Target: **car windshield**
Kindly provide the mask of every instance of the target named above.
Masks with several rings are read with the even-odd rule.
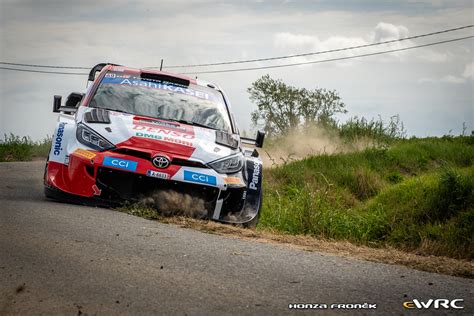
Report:
[[[228,113],[222,95],[219,91],[209,88],[192,84],[188,86],[183,86],[158,80],[142,79],[137,75],[124,72],[108,72],[101,82],[90,104],[91,107],[101,108],[154,118],[179,121],[225,131],[231,133],[231,126]]]

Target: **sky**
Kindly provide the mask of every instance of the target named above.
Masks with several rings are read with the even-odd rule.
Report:
[[[110,62],[133,67],[158,66],[164,58],[164,66],[198,64],[299,54],[373,43],[474,24],[474,1],[411,0],[401,1],[364,0],[264,1],[155,1],[149,0],[127,1],[20,1],[0,0],[0,61],[33,64],[91,67],[100,62]],[[250,114],[255,108],[246,92],[252,82],[266,74],[296,87],[335,89],[340,95],[349,113],[337,117],[342,122],[353,116],[387,120],[394,115],[399,115],[409,136],[436,136],[461,133],[464,123],[469,134],[474,128],[474,87],[473,39],[389,54],[325,63],[252,71],[197,75],[221,86],[229,98],[240,129],[251,130]],[[12,133],[38,140],[52,134],[57,116],[52,110],[53,95],[62,95],[64,100],[70,92],[85,92],[87,76],[41,74],[0,70],[0,135]],[[180,68],[171,70],[182,73],[198,71],[274,65],[345,57],[474,35],[474,27],[459,31],[369,48],[258,63],[197,68]]]

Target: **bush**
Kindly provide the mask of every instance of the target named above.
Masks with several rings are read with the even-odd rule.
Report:
[[[465,210],[468,206],[473,204],[474,174],[469,177],[464,176],[458,173],[456,169],[452,168],[445,168],[441,173],[439,177],[440,178],[436,196],[438,197],[433,202],[433,209],[432,220],[445,220],[457,215],[461,211]]]
[[[388,181],[393,184],[400,183],[404,179],[400,172],[397,171],[393,171],[395,172],[390,173],[387,178]]]
[[[391,117],[387,123],[384,123],[380,116],[378,120],[373,119],[369,121],[363,117],[360,118],[356,116],[351,118],[347,121],[337,126],[337,128],[341,137],[349,141],[353,141],[364,137],[379,143],[389,143],[395,140],[405,138],[406,134],[403,123],[401,121],[399,116],[397,115]]]

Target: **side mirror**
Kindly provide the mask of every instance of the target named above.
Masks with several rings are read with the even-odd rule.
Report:
[[[53,112],[55,113],[59,113],[60,111],[62,96],[58,95],[56,95],[54,96],[53,107]]]
[[[67,114],[75,113],[77,110],[77,106],[84,96],[85,95],[81,93],[77,93],[73,92],[68,97],[66,101],[65,106],[61,106],[61,102],[62,98],[59,94],[54,96],[53,107],[53,111],[54,113],[58,113],[63,112]]]
[[[256,139],[249,138],[245,137],[240,137],[240,138],[243,143],[253,145],[259,148],[262,148],[263,146],[265,136],[265,132],[263,131],[259,131],[258,130]]]
[[[263,146],[265,136],[265,132],[263,131],[259,131],[258,130],[257,135],[255,142],[255,146],[259,148],[262,148]]]

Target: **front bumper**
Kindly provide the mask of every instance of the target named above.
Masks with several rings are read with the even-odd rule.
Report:
[[[158,172],[164,171],[155,168],[149,160],[113,152],[105,152],[101,153],[81,150],[70,154],[64,164],[49,161],[45,181],[46,188],[55,189],[66,194],[103,202],[120,203],[127,201],[137,202],[152,195],[157,191],[166,191],[189,196],[202,200],[208,218],[227,223],[245,223],[250,221],[258,215],[260,200],[249,192],[245,179],[249,178],[244,174],[246,170],[232,177],[233,181],[228,181],[227,175],[220,175],[211,169],[171,165],[167,179],[163,179],[147,176],[149,169]],[[119,160],[136,162],[136,170],[132,171],[104,164],[105,157],[112,157]],[[212,181],[203,182],[186,177],[186,172],[201,175],[207,175]],[[240,179],[241,183],[236,183],[236,178]]]

